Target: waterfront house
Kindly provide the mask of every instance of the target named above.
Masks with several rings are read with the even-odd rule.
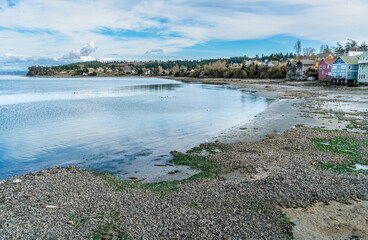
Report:
[[[309,79],[314,78],[315,75],[319,75],[318,74],[318,73],[316,74],[316,63],[314,60],[310,60],[306,59],[307,60],[299,60],[296,64],[296,78],[299,80]]]
[[[358,73],[358,82],[363,83],[368,83],[368,52],[365,52],[364,54],[360,56],[358,62],[359,66]]]
[[[342,84],[346,83],[350,84],[354,84],[357,80],[358,76],[358,62],[359,58],[355,56],[341,56],[336,59],[332,65],[331,72],[331,79],[332,83]]]
[[[365,53],[365,50],[358,48],[351,48],[347,50],[345,54],[347,56],[359,56]]]
[[[295,80],[296,78],[296,61],[293,59],[289,59],[286,64],[286,71],[287,69],[286,75],[286,79],[291,80]]]
[[[322,59],[319,63],[319,81],[325,81],[329,80],[329,78],[331,73],[331,69],[333,62],[337,59],[335,58],[325,58],[327,59]]]

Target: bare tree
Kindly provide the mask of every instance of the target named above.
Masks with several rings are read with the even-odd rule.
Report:
[[[331,51],[328,45],[326,44],[322,44],[324,45],[321,45],[320,49],[320,53],[331,53]]]
[[[299,58],[300,57],[302,48],[301,47],[301,41],[298,39],[294,47],[294,49],[297,55],[298,60]]]
[[[309,57],[314,55],[316,51],[316,49],[309,47],[308,48],[304,48],[303,50],[303,54],[304,56],[308,56]]]

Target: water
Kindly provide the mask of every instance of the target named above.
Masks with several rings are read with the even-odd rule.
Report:
[[[155,167],[154,164],[164,163],[170,159],[170,151],[175,150],[184,151],[202,142],[210,141],[222,131],[251,119],[257,114],[265,110],[268,104],[265,99],[250,93],[224,86],[217,86],[198,84],[187,84],[176,81],[156,78],[30,78],[18,76],[0,76],[0,179],[35,171],[48,167],[76,165],[92,170],[113,172],[123,179],[133,176],[142,177],[152,177],[166,173],[170,169]]]
[[[368,170],[368,165],[356,164],[355,163],[356,170]]]

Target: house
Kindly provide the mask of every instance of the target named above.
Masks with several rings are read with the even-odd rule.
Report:
[[[330,79],[331,69],[333,62],[337,59],[335,58],[325,58],[327,59],[322,59],[319,63],[319,78],[318,76],[319,81],[329,81]]]
[[[353,84],[357,81],[358,75],[358,62],[359,58],[355,56],[340,56],[333,62],[331,70],[331,83],[334,84],[346,84],[344,83]]]
[[[368,52],[365,52],[364,54],[360,56],[358,62],[359,66],[358,73],[358,77],[357,81],[360,83],[368,83]]]
[[[324,59],[334,59],[335,61],[336,57],[330,52],[323,52],[325,53],[320,53],[315,56],[317,61],[317,62],[321,62]]]
[[[286,71],[287,69],[286,75],[286,79],[291,80],[295,80],[296,78],[296,61],[293,59],[291,59],[287,61],[286,66]]]
[[[299,80],[309,79],[312,77],[316,78],[315,77],[316,73],[316,62],[313,60],[299,60],[296,64],[296,78]]]
[[[349,56],[359,56],[365,53],[365,50],[358,48],[349,48],[346,52],[346,54],[344,55]]]
[[[280,62],[275,60],[269,60],[269,59],[265,61],[264,65],[271,68],[272,67],[281,65],[280,64]]]
[[[146,68],[143,69],[143,74],[146,75],[150,75],[151,74],[151,70]]]
[[[245,65],[248,67],[253,64],[260,66],[263,65],[263,62],[258,60],[249,60],[247,61],[246,61]]]
[[[243,64],[241,63],[231,63],[229,66],[229,67],[234,69],[238,69],[243,67]]]

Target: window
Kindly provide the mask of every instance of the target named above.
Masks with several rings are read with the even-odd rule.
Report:
[[[348,77],[351,77],[351,73],[348,73]]]
[[[349,64],[349,70],[352,68],[351,64],[350,66]]]
[[[326,69],[326,65],[325,66],[324,64],[323,69]]]

